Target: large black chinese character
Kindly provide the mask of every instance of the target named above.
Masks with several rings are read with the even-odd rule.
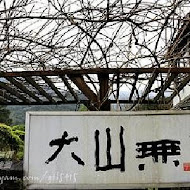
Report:
[[[136,158],[138,158],[143,159],[143,158],[152,156],[153,160],[153,162],[158,162],[158,157],[161,156],[162,158],[162,163],[167,163],[167,157],[170,156],[180,155],[180,149],[179,144],[180,146],[180,141],[173,140],[169,140],[165,139],[166,140],[163,140],[147,142],[136,143],[136,144],[138,147],[136,150],[142,154],[136,156]],[[177,166],[179,165],[179,161],[178,160],[174,160],[176,161],[173,161],[175,166]],[[140,164],[139,166],[139,170],[144,170],[143,164]]]
[[[95,138],[96,148],[95,153],[96,167],[96,171],[105,171],[116,168],[120,169],[121,172],[125,171],[125,148],[123,138],[123,134],[124,130],[122,126],[121,125],[120,132],[120,150],[121,148],[120,164],[112,164],[111,151],[111,141],[110,128],[108,128],[106,129],[107,139],[107,165],[105,166],[99,166],[99,133],[100,135],[99,130],[96,130],[95,133]]]
[[[68,145],[72,144],[70,143],[74,141],[76,142],[78,141],[78,137],[74,137],[67,139],[66,138],[68,135],[69,134],[65,131],[62,136],[62,138],[52,140],[49,144],[50,147],[51,145],[51,147],[56,145],[57,147],[58,145],[58,148],[54,153],[45,163],[48,164],[56,158],[62,149],[63,149],[64,145]],[[76,160],[78,163],[79,164],[84,166],[85,165],[83,161],[76,155],[75,154],[73,151],[71,154],[72,158]]]

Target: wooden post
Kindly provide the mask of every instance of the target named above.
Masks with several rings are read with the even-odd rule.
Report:
[[[99,96],[100,102],[100,106],[99,110],[102,111],[110,111],[110,102],[108,98],[109,84],[109,74],[98,74],[98,77],[100,85]]]

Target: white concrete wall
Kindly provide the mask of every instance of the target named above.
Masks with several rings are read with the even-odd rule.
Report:
[[[165,112],[74,112],[35,112],[27,113],[25,149],[25,159],[24,166],[26,182],[28,183],[29,188],[49,188],[53,189],[66,188],[120,188],[164,186],[189,185],[190,179],[190,171],[185,171],[190,169],[190,153],[189,149],[190,145],[190,112],[170,112]],[[163,163],[163,155],[158,155],[158,162],[155,162],[152,155],[142,158],[136,158],[143,153],[136,151],[138,147],[136,143],[149,142],[162,140],[167,139],[180,141],[180,144],[175,146],[180,148],[180,155],[173,155],[167,156],[167,163]],[[121,155],[120,152],[120,131],[121,125],[123,128],[123,138],[125,149],[125,160],[124,158],[125,171],[120,171],[120,168],[111,169],[106,171],[96,171],[95,162],[95,152],[96,148],[95,131],[99,130],[100,134],[99,138],[100,148],[100,166],[107,165],[106,155],[107,143],[106,128],[110,128],[111,142],[111,148],[112,164],[120,164]],[[50,141],[61,138],[64,131],[68,132],[68,138],[78,137],[78,142],[73,142],[69,145],[65,145],[56,158],[48,164],[44,163],[56,150],[58,146],[49,146]],[[71,157],[71,152],[73,152],[84,161],[85,165],[79,165],[77,161]],[[139,170],[139,164],[144,164],[144,170]],[[169,149],[170,144],[167,144],[168,148],[167,153],[174,151]],[[163,150],[161,146],[159,153],[162,154]],[[179,165],[175,166],[178,161]],[[151,149],[156,151],[157,149]]]

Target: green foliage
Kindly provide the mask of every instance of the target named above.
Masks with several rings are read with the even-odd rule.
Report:
[[[16,125],[11,127],[13,131],[14,131],[18,130],[24,132],[25,130],[25,126],[23,125]]]
[[[79,111],[88,111],[88,108],[83,104],[81,104],[79,108]]]
[[[24,126],[22,125],[18,126],[20,125],[14,126],[12,127],[5,124],[0,123],[0,151],[6,152],[10,151],[14,151],[14,159],[21,159],[23,155],[24,143]]]

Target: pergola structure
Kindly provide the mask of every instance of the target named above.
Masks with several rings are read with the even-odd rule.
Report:
[[[113,1],[109,0],[105,1],[98,0],[94,1],[61,1],[57,0],[41,1],[26,0],[22,1],[16,0],[9,3],[2,1],[0,3],[0,12],[1,16],[0,21],[1,27],[0,44],[1,48],[0,61],[0,104],[5,105],[36,105],[82,103],[86,105],[89,110],[109,110],[111,103],[119,104],[123,103],[132,104],[131,108],[140,104],[172,104],[173,99],[190,82],[189,52],[190,22],[188,1],[166,1],[163,7],[163,1],[151,1],[148,3],[145,1]]]
[[[69,69],[65,70],[36,71],[14,72],[1,72],[0,75],[1,79],[0,86],[0,102],[4,105],[41,105],[71,103],[83,103],[91,110],[109,110],[110,103],[148,104],[146,103],[161,104],[167,104],[171,103],[173,98],[187,85],[190,80],[190,68],[174,68],[129,68],[91,69],[73,70]],[[122,84],[129,88],[122,91],[123,95],[123,99],[120,98],[121,88]],[[138,90],[137,84],[142,83],[145,88]],[[84,96],[81,99],[77,91],[81,91]],[[72,97],[67,97],[68,93],[69,91]],[[91,81],[93,77],[94,81]]]

